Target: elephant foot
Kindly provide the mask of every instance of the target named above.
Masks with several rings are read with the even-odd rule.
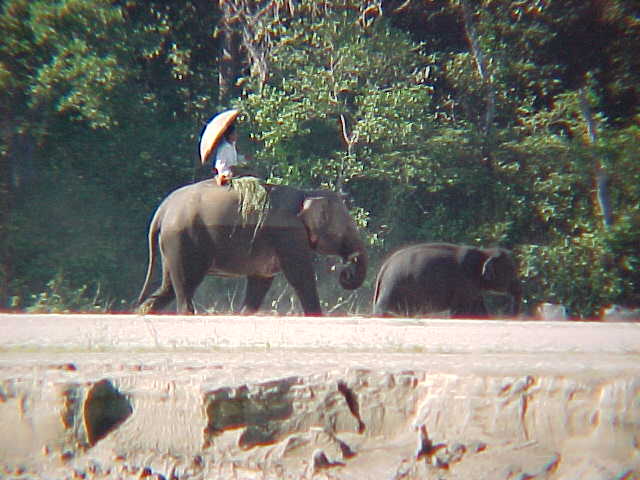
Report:
[[[151,302],[146,301],[142,304],[136,309],[136,313],[140,315],[145,315],[149,313],[151,311],[152,307]]]

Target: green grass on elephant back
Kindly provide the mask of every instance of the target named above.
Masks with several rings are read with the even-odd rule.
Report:
[[[255,213],[259,214],[257,225],[262,224],[269,201],[268,192],[260,178],[250,176],[245,177],[233,178],[231,182],[232,188],[237,191],[240,197],[239,210],[243,226],[247,225],[249,217]]]

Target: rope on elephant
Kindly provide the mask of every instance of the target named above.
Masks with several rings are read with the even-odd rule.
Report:
[[[258,217],[256,224],[256,229],[263,224],[265,218],[269,200],[268,191],[264,186],[262,180],[256,177],[250,176],[231,178],[231,187],[238,192],[240,199],[238,209],[242,222],[243,227],[248,224],[249,218],[252,214],[257,213]]]

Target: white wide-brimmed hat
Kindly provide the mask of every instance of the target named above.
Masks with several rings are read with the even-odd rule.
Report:
[[[211,118],[200,134],[199,146],[200,158],[202,165],[206,165],[208,163],[209,157],[215,150],[221,139],[229,127],[236,119],[239,113],[238,109],[232,109],[223,112]]]

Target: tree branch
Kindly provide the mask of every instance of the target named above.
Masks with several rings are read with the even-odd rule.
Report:
[[[476,66],[476,69],[483,85],[485,100],[485,107],[484,118],[481,127],[481,131],[485,137],[488,135],[495,115],[495,91],[491,76],[488,71],[487,63],[479,41],[479,37],[473,21],[472,12],[467,0],[461,0],[461,5],[465,32],[471,48],[471,52]]]

